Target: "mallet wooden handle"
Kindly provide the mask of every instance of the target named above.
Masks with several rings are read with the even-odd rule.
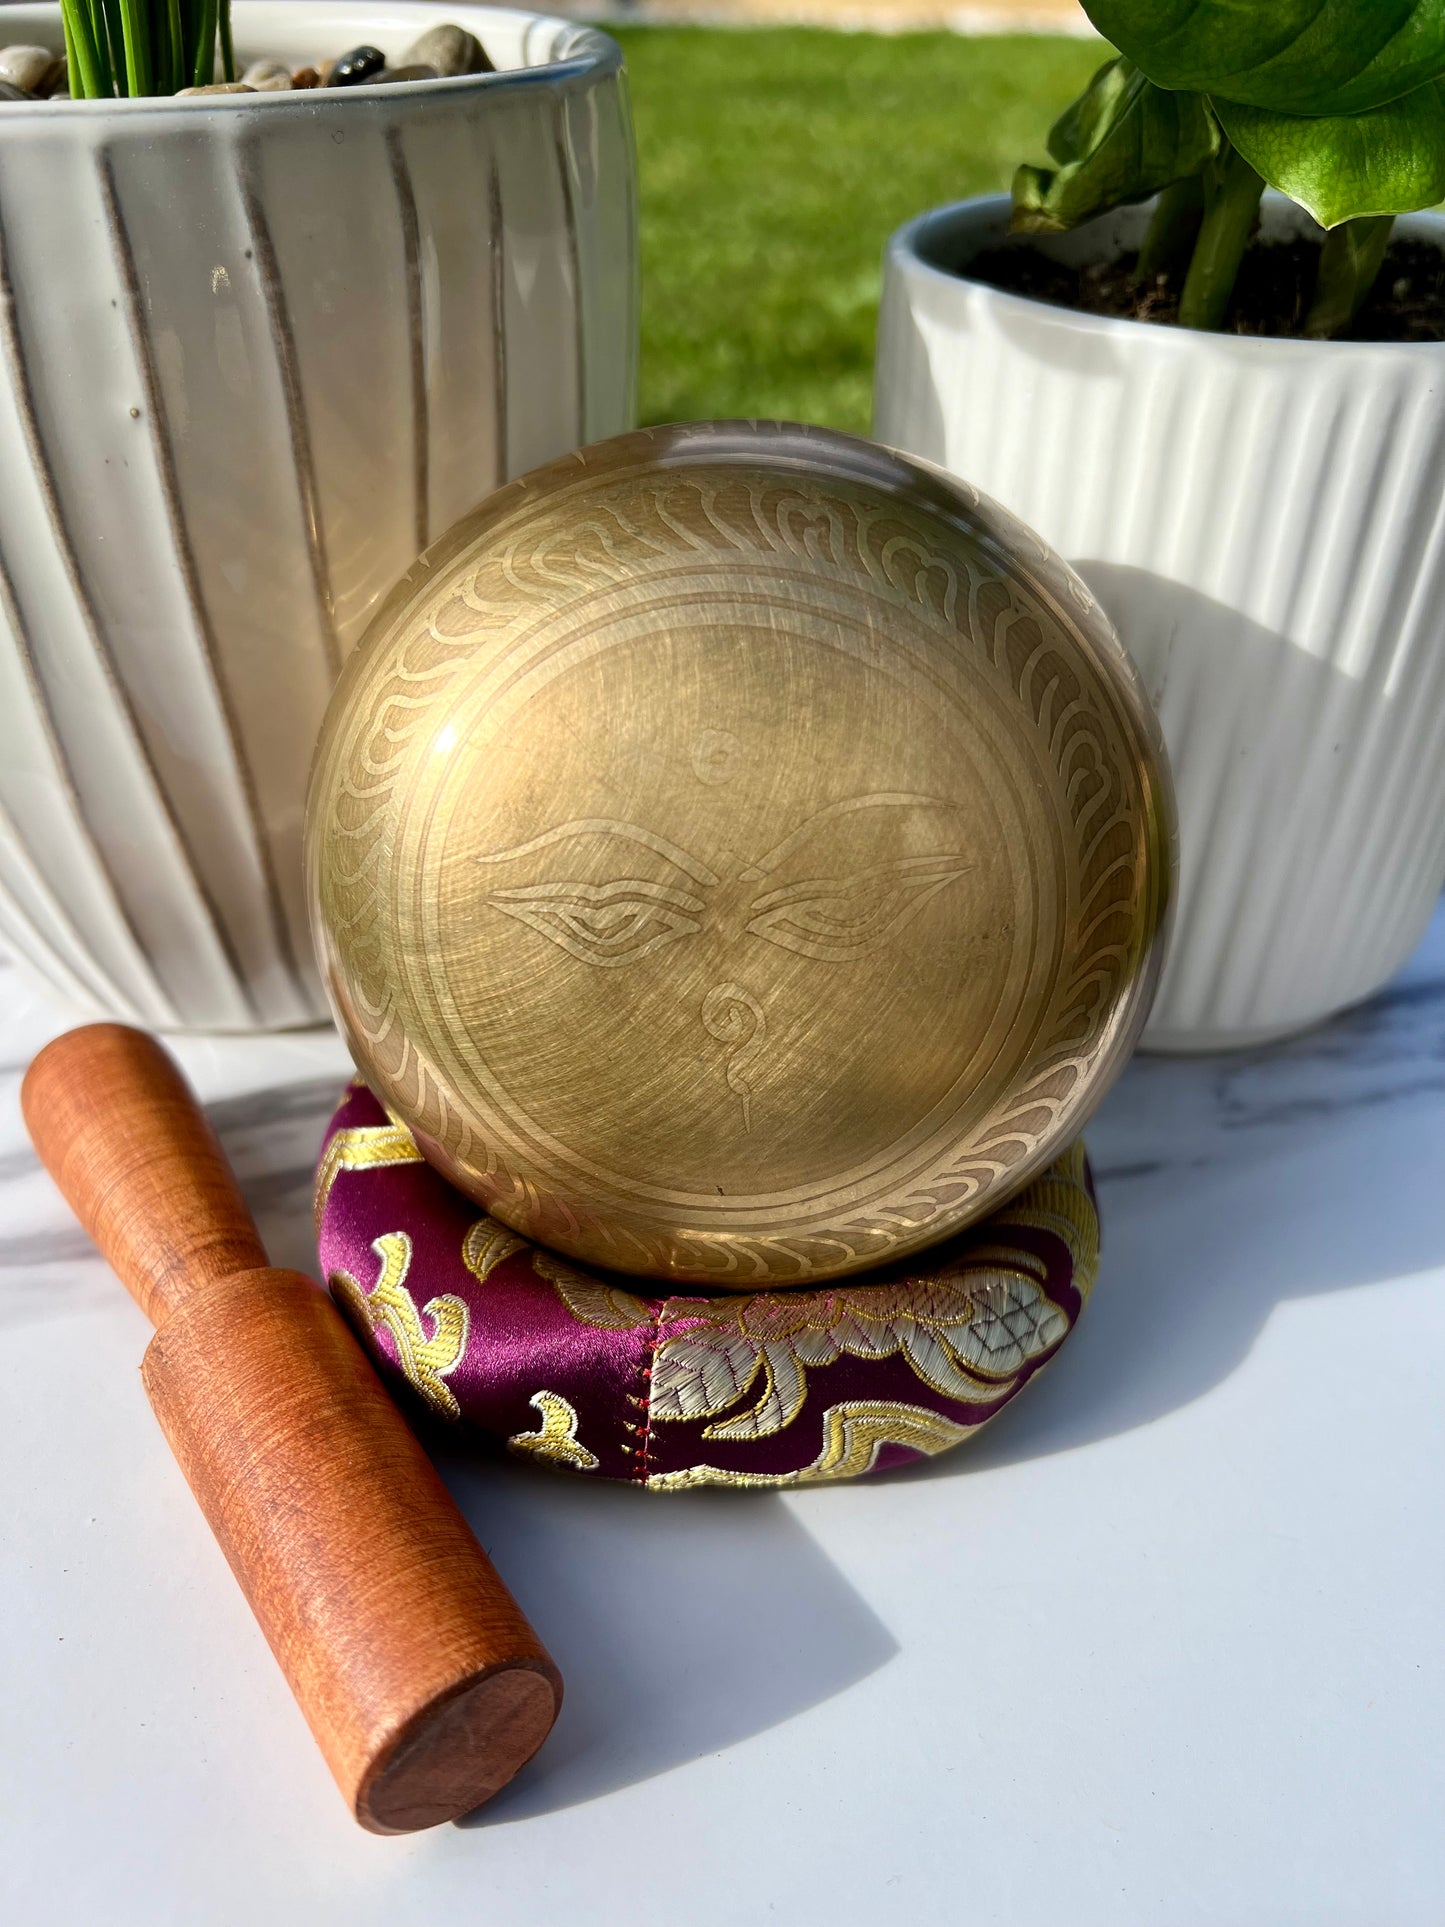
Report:
[[[21,1098],[25,1121],[37,1151],[77,1216],[154,1325],[160,1325],[187,1294],[223,1277],[268,1266],[261,1239],[214,1132],[173,1061],[149,1034],[118,1024],[94,1024],[62,1035],[36,1057],[24,1081]]]
[[[74,1030],[40,1052],[23,1082],[22,1109],[36,1149],[86,1228],[158,1328],[142,1367],[147,1392],[174,1452],[256,1614],[355,1817],[373,1832],[402,1832],[452,1818],[489,1798],[535,1753],[554,1721],[562,1686],[555,1667],[474,1537],[329,1297],[302,1274],[273,1270],[219,1144],[175,1065],[152,1037],[116,1024]]]

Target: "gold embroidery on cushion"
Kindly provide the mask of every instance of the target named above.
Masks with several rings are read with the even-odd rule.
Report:
[[[407,1379],[435,1411],[448,1418],[458,1418],[461,1409],[445,1378],[463,1359],[469,1336],[469,1310],[463,1299],[447,1293],[433,1298],[419,1311],[405,1283],[412,1259],[412,1243],[406,1233],[394,1232],[377,1238],[371,1248],[382,1264],[379,1279],[368,1294],[349,1273],[339,1269],[328,1276],[329,1289],[364,1341],[376,1352],[375,1333],[384,1326],[396,1345],[400,1367]],[[432,1320],[432,1335],[427,1335],[422,1319]]]
[[[1068,1318],[1025,1267],[1035,1263],[1027,1254],[1012,1253],[1014,1269],[969,1269],[973,1256],[939,1276],[876,1286],[854,1285],[804,1294],[775,1293],[718,1300],[669,1300],[663,1318],[690,1317],[697,1321],[666,1337],[659,1347],[652,1377],[651,1412],[655,1422],[713,1419],[703,1436],[724,1439],[764,1438],[792,1424],[807,1399],[807,1368],[831,1365],[843,1356],[880,1359],[902,1354],[918,1379],[945,1397],[966,1403],[1000,1403],[1014,1390],[1021,1369],[1056,1345],[1068,1332]],[[746,1411],[729,1418],[720,1417],[750,1392],[761,1375],[762,1393]]]
[[[539,1247],[533,1251],[532,1262],[534,1270],[553,1285],[560,1299],[575,1319],[597,1329],[620,1331],[651,1323],[653,1314],[643,1299],[582,1272]]]
[[[512,1435],[507,1442],[509,1449],[519,1454],[564,1464],[583,1472],[595,1469],[600,1460],[577,1439],[578,1414],[569,1401],[558,1393],[542,1390],[533,1394],[529,1402],[541,1415],[540,1431]]]
[[[703,1436],[730,1440],[770,1438],[794,1422],[807,1400],[807,1367],[830,1365],[846,1354],[863,1359],[903,1355],[915,1375],[934,1391],[964,1403],[1001,1405],[1016,1389],[1021,1371],[1048,1353],[1068,1334],[1069,1317],[1047,1294],[1047,1265],[1043,1259],[1002,1239],[971,1247],[957,1262],[935,1275],[878,1286],[850,1284],[806,1293],[735,1294],[722,1298],[669,1298],[659,1311],[659,1323],[687,1319],[686,1327],[664,1338],[657,1349],[650,1390],[650,1421],[712,1420]],[[1098,1270],[1098,1218],[1087,1188],[1085,1150],[1078,1141],[986,1227],[1006,1234],[1010,1227],[1046,1229],[1069,1250],[1075,1287],[1086,1301]],[[628,1330],[651,1322],[647,1301],[595,1278],[540,1249],[531,1260],[577,1320],[600,1329]],[[661,1475],[674,1483],[790,1483],[800,1476],[726,1474],[704,1466],[694,1474]],[[927,1414],[929,1422],[949,1429],[945,1444],[976,1430]],[[761,1380],[761,1390],[749,1409],[724,1418]],[[868,1402],[830,1408],[830,1413],[850,1414],[875,1408]],[[884,1404],[878,1411],[922,1413],[926,1408]],[[808,1477],[853,1477],[852,1472],[812,1470]]]
[[[1077,1140],[1053,1165],[989,1222],[989,1228],[1007,1229],[1012,1226],[1045,1229],[1059,1238],[1070,1252],[1074,1287],[1086,1303],[1098,1274],[1100,1239],[1097,1211],[1086,1184],[1086,1156],[1082,1140]]]
[[[699,1465],[674,1472],[651,1475],[646,1482],[648,1490],[674,1491],[696,1486],[773,1487],[853,1479],[872,1471],[883,1446],[893,1443],[930,1457],[963,1440],[979,1427],[959,1424],[920,1406],[898,1402],[859,1399],[829,1407],[823,1415],[824,1444],[816,1460],[795,1472],[776,1474],[752,1473]]]
[[[491,1272],[507,1258],[527,1248],[527,1242],[488,1217],[483,1217],[470,1227],[463,1241],[462,1254],[463,1262],[479,1283],[485,1283]]]
[[[318,1235],[327,1202],[340,1171],[355,1171],[420,1162],[423,1158],[407,1128],[393,1123],[383,1126],[359,1126],[337,1131],[328,1144],[318,1167],[314,1195],[314,1218]]]

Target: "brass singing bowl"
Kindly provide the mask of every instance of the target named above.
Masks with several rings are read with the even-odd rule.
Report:
[[[1173,811],[1162,743],[1133,668],[1083,582],[1028,529],[962,483],[874,445],[817,429],[734,422],[633,433],[557,462],[503,489],[426,553],[390,596],[343,674],[322,731],[308,813],[308,876],[317,945],[336,1014],[365,1078],[437,1166],[503,1224],[579,1259],[631,1274],[731,1288],[814,1283],[907,1255],[991,1211],[1056,1156],[1098,1102],[1141,1030],[1161,963],[1173,856]]]

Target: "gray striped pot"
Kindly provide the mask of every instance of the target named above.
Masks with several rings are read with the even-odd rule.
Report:
[[[955,471],[1036,528],[1089,581],[1139,668],[1164,730],[1177,791],[1181,867],[1173,938],[1143,1044],[1161,1049],[1214,1049],[1254,1044],[1303,1028],[1368,995],[1394,972],[1420,938],[1445,882],[1445,345],[1320,342],[1210,334],[1093,316],[1016,297],[967,277],[969,257],[1006,236],[1010,204],[998,196],[942,209],[899,231],[887,251],[873,420],[878,438]],[[1138,245],[1149,210],[1132,208],[1042,245],[1076,264]],[[1265,197],[1265,237],[1298,234],[1308,219],[1277,196]],[[1426,214],[1401,221],[1404,233],[1445,241],[1445,220]]]
[[[497,8],[237,3],[238,56],[313,61],[370,40],[394,58],[425,26],[451,18],[478,33],[500,73],[402,86],[153,101],[7,103],[0,115],[0,940],[72,1003],[161,1028],[241,1029],[301,1024],[324,1016],[302,903],[300,845],[308,763],[332,680],[380,597],[427,543],[504,479],[633,422],[637,328],[634,164],[625,80],[616,43],[577,24]],[[57,7],[6,7],[5,41],[61,45]]]

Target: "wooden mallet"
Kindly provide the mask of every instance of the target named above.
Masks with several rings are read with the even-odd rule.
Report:
[[[562,1689],[556,1668],[475,1538],[330,1298],[305,1275],[272,1268],[217,1139],[171,1058],[150,1035],[117,1024],[95,1024],[60,1037],[35,1058],[21,1088],[24,1119],[40,1157],[95,1242],[157,1328],[141,1367],[146,1390],[167,1439],[238,1579],[357,1821],[374,1832],[399,1833],[449,1820],[487,1800],[536,1752],[554,1722]]]

